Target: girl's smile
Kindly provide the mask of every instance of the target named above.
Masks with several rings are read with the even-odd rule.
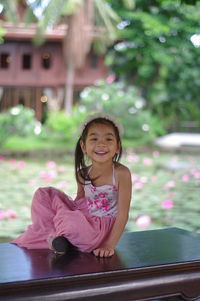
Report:
[[[112,160],[112,159],[119,150],[119,146],[116,138],[115,133],[111,126],[104,124],[95,124],[90,127],[85,143],[81,142],[81,146],[84,152],[86,152],[88,157],[93,161],[100,160],[107,160]]]
[[[96,155],[102,156],[107,154],[107,152],[95,152]]]

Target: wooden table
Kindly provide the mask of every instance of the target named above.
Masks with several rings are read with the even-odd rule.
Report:
[[[28,250],[9,243],[4,243],[0,244],[0,300],[22,300],[27,301],[32,300],[46,300],[50,301],[61,300],[68,300],[101,301],[149,300],[175,296],[180,296],[186,300],[194,300],[200,296],[200,234],[198,234],[177,228],[168,228],[166,229],[136,232],[126,232],[122,237],[117,247],[115,255],[111,258],[97,258],[92,254],[76,252],[60,257],[56,259],[50,250]]]

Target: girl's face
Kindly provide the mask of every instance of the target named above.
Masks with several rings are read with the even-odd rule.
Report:
[[[86,152],[88,157],[90,158],[92,162],[99,162],[104,163],[108,161],[112,161],[112,160],[115,155],[115,154],[119,153],[120,147],[120,143],[118,142],[117,141],[115,133],[113,127],[109,125],[97,123],[94,123],[94,124],[90,126],[85,142],[81,141],[81,147],[84,153],[85,152]]]

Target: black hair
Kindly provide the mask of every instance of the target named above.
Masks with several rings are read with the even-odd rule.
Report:
[[[113,158],[113,162],[117,162],[120,160],[122,153],[122,149],[121,140],[118,127],[111,120],[101,117],[97,117],[86,124],[80,137],[77,142],[75,150],[75,175],[77,182],[83,185],[85,184],[80,179],[80,177],[84,181],[89,181],[93,183],[93,181],[97,179],[91,179],[88,173],[88,167],[86,164],[84,153],[82,150],[80,143],[82,140],[84,144],[85,143],[90,127],[94,124],[103,124],[111,126],[114,130],[115,135],[117,140],[117,142],[120,146],[119,153],[116,153]]]

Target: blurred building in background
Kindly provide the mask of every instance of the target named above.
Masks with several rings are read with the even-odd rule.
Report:
[[[67,25],[60,25],[48,30],[45,35],[45,42],[40,48],[33,45],[32,40],[36,33],[36,25],[32,24],[27,26],[21,22],[15,26],[5,20],[3,15],[1,15],[1,25],[5,30],[4,43],[0,44],[0,112],[5,111],[9,108],[21,104],[34,109],[36,117],[39,121],[42,121],[44,112],[48,109],[63,109],[63,102],[66,74],[67,72],[62,51],[62,43],[67,29]],[[107,76],[107,70],[104,64],[103,57],[90,52],[83,67],[76,71],[74,85],[74,102],[76,102],[79,93],[82,89],[100,79],[105,79]],[[25,9],[22,5],[19,8],[19,14],[22,18]]]

